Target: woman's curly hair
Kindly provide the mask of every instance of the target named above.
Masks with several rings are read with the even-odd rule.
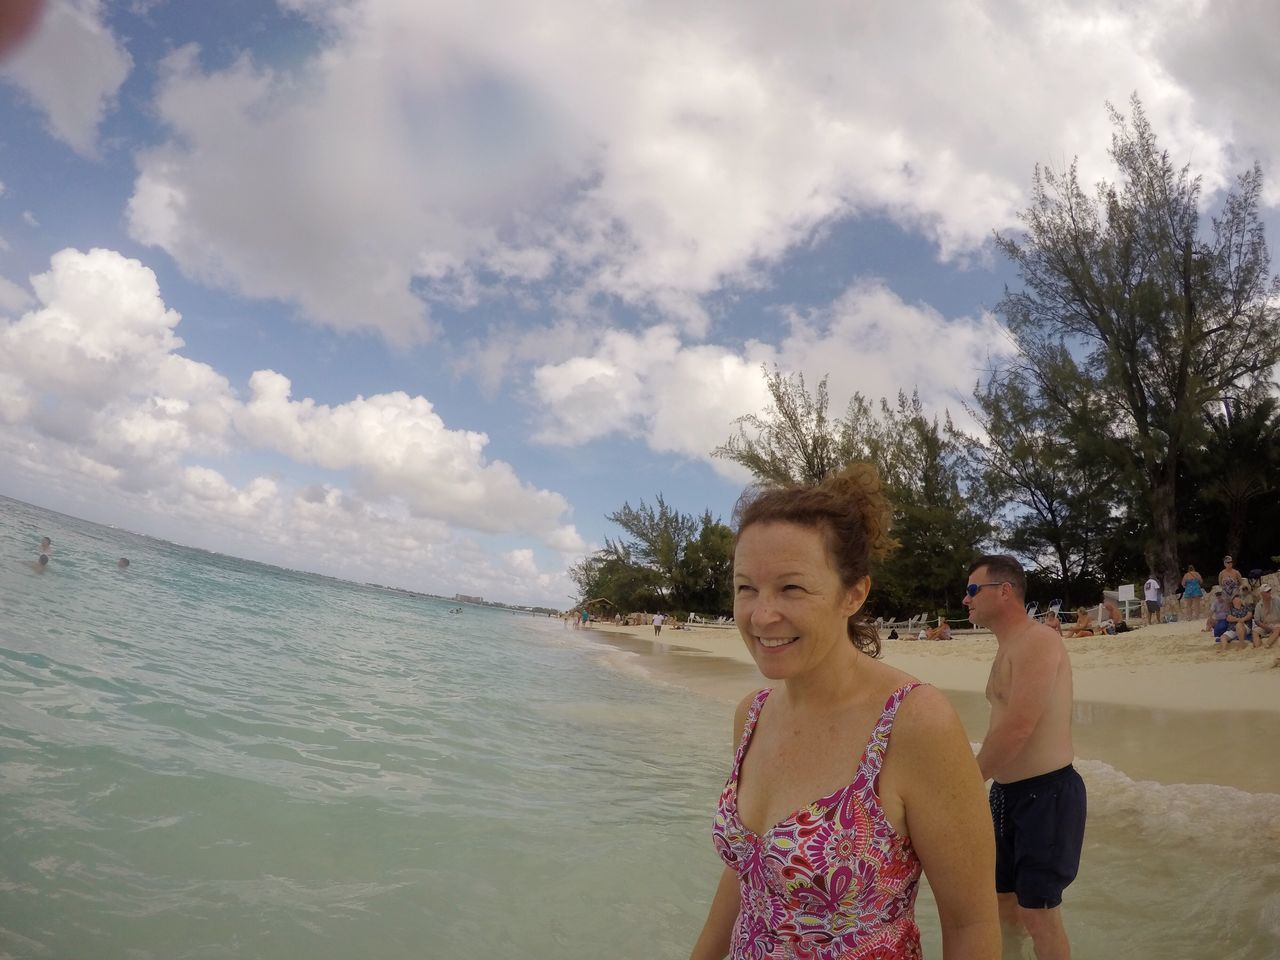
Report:
[[[883,559],[900,544],[890,536],[892,508],[884,494],[881,479],[874,465],[860,462],[850,464],[817,484],[748,488],[739,499],[734,509],[734,524],[737,535],[753,524],[776,522],[790,523],[823,531],[828,552],[843,587],[848,588],[869,575],[871,563]],[[872,657],[880,656],[881,646],[878,632],[861,610],[849,618],[848,634],[856,648]]]

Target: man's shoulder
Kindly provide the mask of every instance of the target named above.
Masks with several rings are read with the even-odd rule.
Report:
[[[1048,649],[1056,652],[1065,648],[1062,636],[1050,627],[1038,622],[1030,625],[1024,629],[1012,634],[1003,640],[1002,646],[1011,654],[1022,656],[1028,653],[1043,655]]]

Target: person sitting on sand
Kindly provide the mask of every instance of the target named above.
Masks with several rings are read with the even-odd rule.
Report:
[[[1093,622],[1089,610],[1080,606],[1077,610],[1077,618],[1074,624],[1063,627],[1062,636],[1071,638],[1088,637],[1094,636],[1098,630],[1098,625]]]
[[[724,867],[690,960],[781,956],[917,958],[923,954],[915,915],[917,886],[923,869],[937,907],[937,926],[948,957],[996,960],[1001,941],[995,886],[994,838],[981,774],[964,729],[944,693],[883,662],[878,634],[862,610],[872,587],[870,569],[897,544],[888,535],[892,513],[873,465],[855,463],[815,485],[749,490],[734,509],[736,532],[733,571],[735,620],[743,642],[769,685],[747,695],[737,707],[726,762],[730,770],[713,817],[712,841]]]
[[[941,618],[937,626],[928,631],[927,639],[931,641],[944,641],[952,639],[949,623],[944,619]]]
[[[1044,617],[1043,623],[1052,629],[1060,635],[1062,634],[1063,630],[1062,622],[1058,613],[1056,610],[1051,609]]]
[[[1236,594],[1232,598],[1225,617],[1229,628],[1223,633],[1224,649],[1229,643],[1238,641],[1247,646],[1254,646],[1252,631],[1253,612],[1245,603],[1242,595]]]
[[[1204,594],[1202,578],[1193,565],[1188,565],[1187,571],[1182,578],[1183,594],[1183,599],[1185,603],[1184,619],[1195,620],[1201,616],[1201,605]]]
[[[1103,602],[1103,608],[1106,619],[1104,623],[1105,631],[1109,634],[1115,634],[1128,632],[1132,629],[1127,623],[1117,601],[1106,597]]]
[[[1205,628],[1212,631],[1215,639],[1215,643],[1219,642],[1222,635],[1229,627],[1226,617],[1231,605],[1229,599],[1225,597],[1222,588],[1214,585],[1210,594],[1209,612]]]
[[[1272,648],[1280,637],[1280,600],[1273,599],[1273,588],[1269,583],[1261,587],[1261,596],[1255,608],[1253,625],[1255,637],[1255,644],[1260,644],[1265,639],[1265,647]]]

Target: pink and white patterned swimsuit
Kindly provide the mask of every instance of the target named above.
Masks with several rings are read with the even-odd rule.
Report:
[[[877,792],[878,779],[897,708],[904,697],[920,683],[910,683],[895,691],[889,698],[860,759],[853,782],[795,813],[758,836],[741,823],[737,806],[737,785],[742,763],[770,688],[758,692],[751,705],[730,776],[720,797],[713,825],[713,842],[721,858],[738,874],[741,884],[740,910],[732,932],[731,960],[918,960],[922,955],[913,908],[922,867],[908,839],[900,836],[886,820]]]

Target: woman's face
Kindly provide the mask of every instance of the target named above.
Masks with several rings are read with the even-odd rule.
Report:
[[[822,531],[785,522],[752,524],[739,534],[734,557],[734,614],[741,636],[763,675],[773,680],[797,677],[857,655],[847,635],[848,619],[862,607],[871,584],[867,577],[850,587],[844,587],[828,553]]]

